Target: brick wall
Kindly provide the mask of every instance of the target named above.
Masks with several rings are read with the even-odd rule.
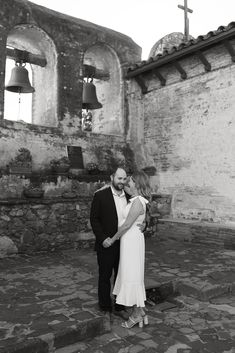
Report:
[[[197,57],[192,56],[182,60],[181,64],[189,77],[183,81],[173,65],[169,64],[159,70],[166,79],[166,86],[162,87],[158,79],[150,75],[147,79],[148,93],[141,96],[139,87],[134,80],[130,83],[129,94],[130,139],[137,158],[137,164],[142,166],[153,165],[158,170],[152,180],[153,185],[158,187],[158,193],[172,194],[171,217],[175,218],[223,223],[230,224],[235,222],[235,161],[234,157],[235,145],[235,79],[235,66],[230,56],[220,44],[204,53],[206,57],[212,66],[211,72],[206,72],[204,67]],[[140,114],[138,121],[136,117],[137,110]]]

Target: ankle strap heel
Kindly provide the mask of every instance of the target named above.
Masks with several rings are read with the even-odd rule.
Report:
[[[121,325],[122,327],[127,328],[129,329],[138,324],[138,325],[140,328],[143,327],[143,318],[141,317],[133,318],[131,315],[128,320],[128,321],[123,322]]]
[[[148,317],[149,316],[145,315],[143,317],[143,321],[144,325],[148,325],[149,324]]]

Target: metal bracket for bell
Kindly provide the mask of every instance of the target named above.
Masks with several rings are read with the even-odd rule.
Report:
[[[15,93],[32,93],[36,90],[31,86],[31,84],[29,80],[28,71],[25,67],[26,63],[19,62],[15,62],[15,66],[12,70],[10,79],[8,83],[5,87],[6,90]]]

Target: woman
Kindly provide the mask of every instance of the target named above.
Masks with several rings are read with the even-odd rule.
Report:
[[[151,195],[151,191],[148,176],[142,171],[134,173],[130,178],[128,184],[125,188],[125,190],[131,197],[124,211],[125,221],[120,227],[118,231],[111,239],[111,243],[112,243],[121,237],[120,248],[120,258],[117,278],[114,286],[113,293],[116,297],[116,302],[128,307],[132,306],[133,308],[132,312],[128,320],[121,324],[126,328],[130,328],[137,324],[142,327],[143,323],[148,324],[148,318],[144,311],[146,296],[144,282],[145,241],[144,236],[138,225],[145,220],[146,212],[146,205]]]

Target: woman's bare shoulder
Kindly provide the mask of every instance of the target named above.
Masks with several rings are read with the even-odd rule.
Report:
[[[131,204],[131,208],[137,210],[141,210],[142,212],[143,208],[143,205],[139,197],[140,196],[138,196],[134,197],[131,201],[132,205]]]

